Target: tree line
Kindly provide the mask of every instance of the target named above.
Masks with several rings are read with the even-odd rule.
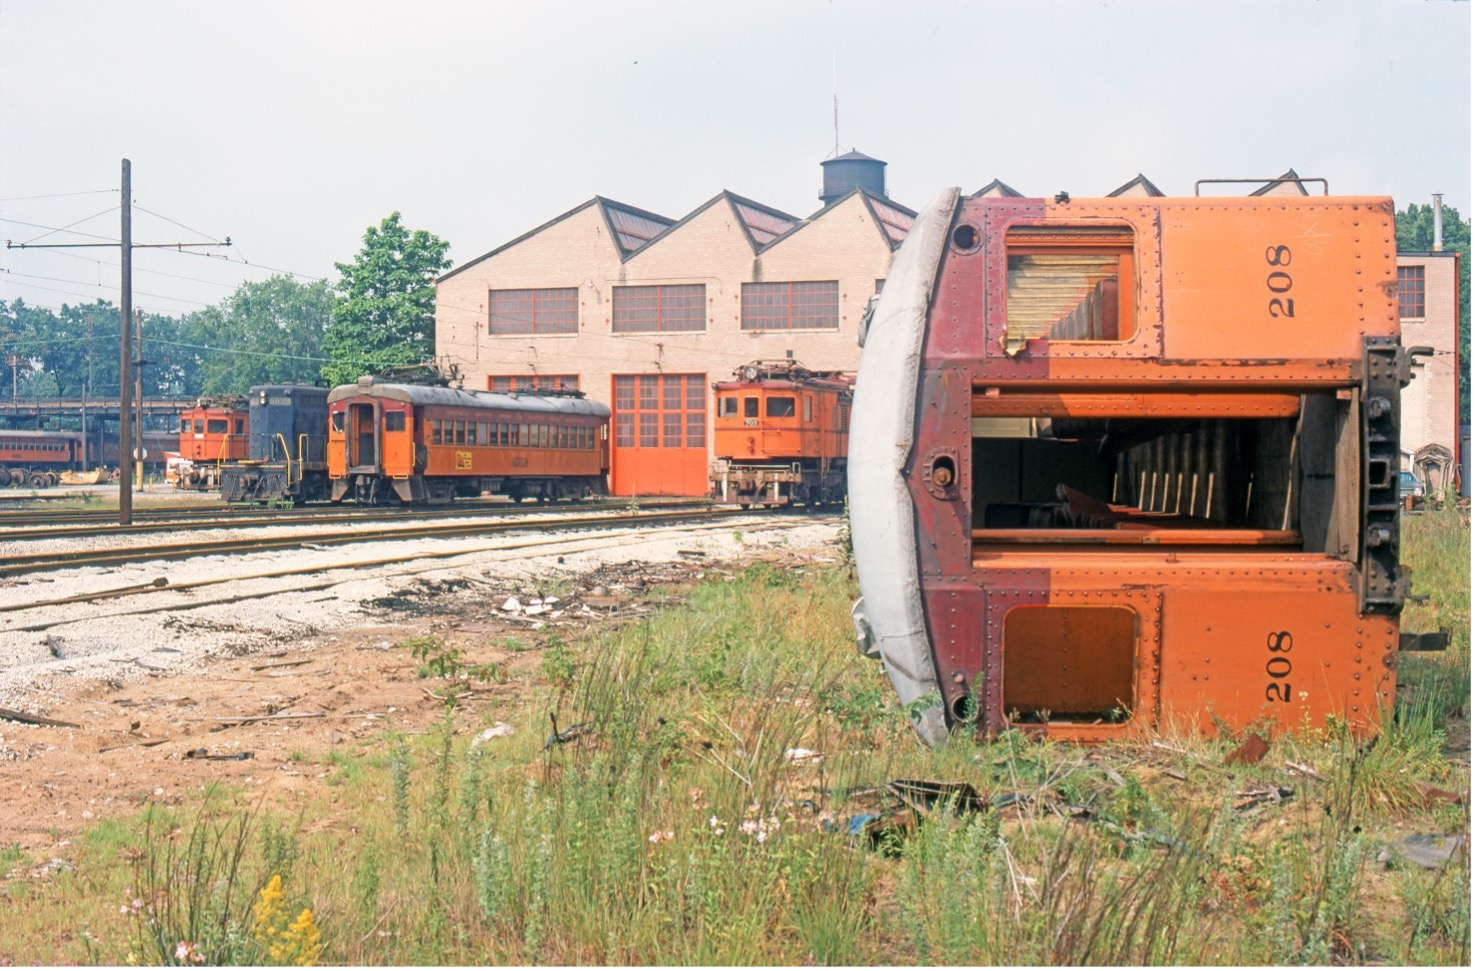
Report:
[[[147,313],[142,315],[145,396],[191,397],[244,394],[252,385],[276,383],[342,384],[390,366],[430,361],[434,354],[434,279],[449,266],[448,243],[428,231],[407,229],[396,211],[365,232],[362,248],[350,263],[334,263],[341,279],[332,287],[325,281],[302,283],[287,274],[245,283],[220,303],[179,317]],[[108,300],[62,306],[60,310],[31,306],[18,299],[0,305],[0,400],[118,396],[120,364],[120,309]]]

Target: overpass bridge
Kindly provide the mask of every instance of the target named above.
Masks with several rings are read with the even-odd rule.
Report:
[[[84,411],[89,421],[117,422],[119,415],[119,399],[100,397],[78,398],[22,398],[0,400],[0,427],[16,428],[35,427],[41,423],[53,428],[57,424],[50,419],[64,418],[80,420]],[[178,416],[184,411],[194,407],[199,399],[195,396],[183,397],[156,397],[143,399],[141,403],[135,403],[135,408],[144,416],[146,427],[166,426],[177,429]]]

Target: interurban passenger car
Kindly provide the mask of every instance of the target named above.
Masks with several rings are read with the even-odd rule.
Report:
[[[1399,565],[1399,389],[1410,379],[1410,351],[1399,344],[1393,203],[1384,197],[1119,198],[1086,199],[961,198],[950,189],[920,214],[865,325],[849,455],[849,501],[862,598],[855,617],[862,648],[880,658],[923,737],[935,742],[960,724],[987,735],[1011,728],[1098,743],[1138,732],[1269,726],[1288,731],[1339,720],[1366,734],[1389,718],[1407,570]]]

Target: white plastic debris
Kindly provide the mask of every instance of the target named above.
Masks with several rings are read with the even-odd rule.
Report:
[[[501,609],[505,612],[521,612],[523,607],[519,600],[515,597],[509,597],[507,601],[502,605]]]
[[[489,728],[480,733],[471,743],[474,748],[494,738],[514,736],[515,730],[512,726],[499,721]]]

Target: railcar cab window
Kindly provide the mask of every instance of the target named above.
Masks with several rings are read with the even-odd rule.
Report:
[[[738,416],[738,398],[735,396],[721,396],[719,399],[719,412],[718,417],[723,418],[734,418]]]
[[[1014,354],[1030,340],[1121,342],[1131,339],[1136,330],[1132,230],[1127,227],[1095,226],[1013,227],[1006,236],[1007,291],[1006,300],[1006,350]]]
[[[759,406],[757,397],[744,397],[744,417],[749,418],[756,418],[759,414]]]
[[[770,418],[785,418],[794,416],[796,409],[795,397],[790,396],[769,396],[766,402],[766,415]]]
[[[224,434],[227,432],[228,424],[226,419],[208,419],[206,432],[210,434]]]
[[[330,418],[331,428],[334,432],[342,433],[344,430],[344,411],[339,411],[331,414]]]
[[[401,432],[405,430],[405,414],[401,412],[389,411],[384,413],[384,428],[386,432]]]
[[[181,420],[181,433],[189,434],[193,432],[193,420],[186,418]]]

